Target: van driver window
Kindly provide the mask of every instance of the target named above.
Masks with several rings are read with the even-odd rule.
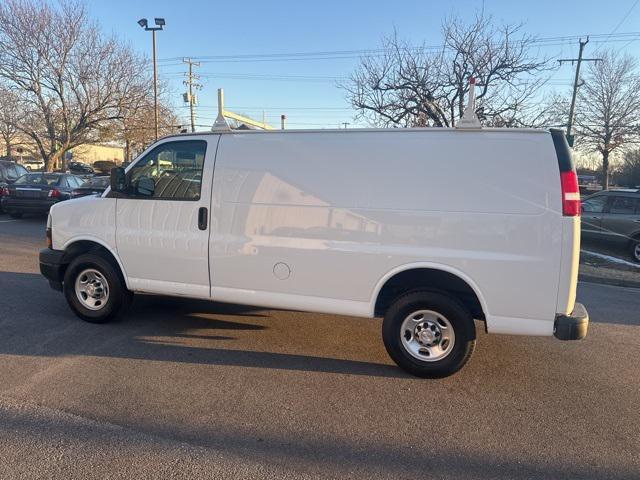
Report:
[[[204,159],[206,151],[206,141],[196,140],[163,143],[155,148],[133,166],[127,173],[128,194],[136,198],[146,198],[189,201],[200,199]]]

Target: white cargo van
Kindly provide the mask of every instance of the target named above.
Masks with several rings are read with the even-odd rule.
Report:
[[[51,209],[47,230],[49,247],[40,253],[40,270],[53,287],[63,291],[72,310],[85,321],[103,323],[122,313],[135,292],[180,296],[276,308],[366,317],[383,316],[383,341],[396,364],[418,376],[431,377],[448,375],[463,367],[475,347],[475,319],[482,322],[488,333],[553,336],[563,340],[584,338],[589,318],[583,306],[575,302],[580,236],[580,201],[576,174],[563,132],[519,129],[433,129],[282,131],[231,131],[173,135],[157,141],[129,167],[112,171],[111,186],[103,195],[59,203]]]

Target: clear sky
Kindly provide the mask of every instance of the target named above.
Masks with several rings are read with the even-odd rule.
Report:
[[[336,80],[349,75],[358,64],[358,54],[337,52],[379,49],[381,37],[397,30],[400,36],[413,44],[437,45],[441,42],[440,25],[447,14],[456,13],[469,18],[482,7],[497,20],[510,23],[524,23],[524,32],[543,38],[602,34],[639,32],[628,40],[604,42],[593,38],[585,50],[585,56],[594,55],[601,48],[622,48],[636,56],[640,56],[640,2],[636,0],[552,0],[519,1],[515,0],[404,1],[352,0],[312,2],[287,0],[281,1],[236,1],[88,0],[89,10],[107,32],[117,35],[141,52],[151,57],[151,36],[136,24],[139,18],[165,17],[167,25],[158,35],[159,74],[171,83],[175,101],[186,121],[188,109],[181,103],[182,74],[187,68],[178,60],[183,57],[204,57],[198,69],[203,87],[199,95],[197,124],[210,125],[215,117],[216,89],[225,88],[226,104],[231,110],[260,119],[264,110],[268,121],[276,126],[281,113],[287,114],[290,128],[336,128],[342,122],[357,124],[342,91],[336,85]],[[577,40],[569,40],[540,48],[540,54],[575,57],[578,49]],[[568,88],[572,81],[573,69],[567,64],[554,73],[552,87],[558,89]],[[310,52],[315,55],[263,56],[275,54],[296,54]]]

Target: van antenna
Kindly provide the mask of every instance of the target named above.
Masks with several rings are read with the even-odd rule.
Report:
[[[469,93],[468,102],[466,108],[462,117],[458,123],[456,128],[467,129],[477,129],[482,127],[475,111],[475,87],[476,81],[475,77],[469,77]]]

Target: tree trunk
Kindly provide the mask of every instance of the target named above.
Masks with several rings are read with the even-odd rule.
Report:
[[[59,168],[60,168],[61,161],[61,157],[64,153],[61,151],[56,151],[56,152],[49,155],[48,161],[46,165],[46,171],[51,172]]]
[[[67,161],[67,152],[71,151],[70,150],[65,148],[66,149],[63,149],[61,154],[60,157],[60,170],[66,171]]]
[[[12,150],[11,142],[7,140],[5,143],[6,147],[6,156],[11,158]]]
[[[130,142],[127,138],[125,141],[125,162],[130,162],[131,158],[130,159],[131,151],[131,147]]]
[[[602,164],[603,180],[603,188],[606,190],[610,189],[609,188],[609,152],[608,150],[604,150],[602,158],[603,162]]]

